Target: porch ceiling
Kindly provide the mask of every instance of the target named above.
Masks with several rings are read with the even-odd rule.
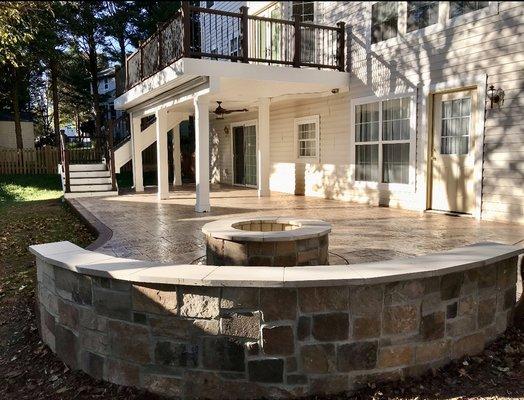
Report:
[[[259,98],[265,97],[274,98],[328,93],[333,89],[337,89],[342,92],[349,90],[349,74],[345,72],[307,68],[295,68],[282,66],[246,64],[221,61],[183,58],[134,87],[115,100],[115,108],[125,110],[133,108],[140,108],[144,105],[164,99],[167,101],[179,96],[183,93],[188,94],[179,103],[179,108],[193,107],[189,103],[191,91],[209,95],[211,101],[222,100],[226,104],[230,102],[243,107],[253,106]],[[202,77],[207,78],[204,83]]]

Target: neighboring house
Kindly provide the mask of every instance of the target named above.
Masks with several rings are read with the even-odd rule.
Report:
[[[159,165],[159,199],[168,197],[167,158],[167,132],[191,116],[195,116],[197,211],[209,211],[209,181],[258,188],[260,197],[276,191],[416,210],[433,210],[469,214],[479,219],[524,223],[524,108],[520,96],[524,79],[523,3],[515,2],[319,2],[303,1],[281,2],[225,2],[201,2],[208,12],[185,8],[190,17],[186,25],[182,16],[166,26],[160,39],[161,56],[157,55],[152,40],[127,60],[128,90],[115,101],[115,107],[132,113],[132,140],[114,156],[122,162],[133,159],[135,189],[143,191],[141,151],[156,140]],[[140,119],[152,114],[156,115],[156,129],[140,133]],[[175,183],[179,183],[180,148],[174,139]],[[247,5],[249,18],[243,19],[238,9]],[[190,38],[177,40],[189,31]],[[227,114],[224,110],[247,110]]]
[[[17,147],[15,129],[15,124],[11,115],[0,114],[0,148],[16,149]],[[21,115],[21,123],[23,146],[26,149],[31,149],[35,147],[35,142],[34,125],[31,114],[23,112]]]
[[[122,111],[116,111],[114,107],[114,101],[116,92],[115,67],[111,67],[103,70],[98,73],[98,92],[101,99],[100,106],[103,113],[103,118],[106,122],[107,120],[119,118],[123,114]]]

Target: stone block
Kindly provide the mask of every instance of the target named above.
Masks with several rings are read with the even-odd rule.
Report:
[[[248,256],[273,256],[275,253],[275,243],[271,242],[248,242],[247,247],[248,245]],[[282,252],[278,254],[280,254],[281,255],[288,254]],[[281,243],[286,243],[285,241]]]
[[[253,357],[259,355],[260,351],[260,347],[258,342],[247,342],[245,345],[247,355]]]
[[[56,347],[56,353],[61,360],[71,369],[78,369],[78,340],[76,335],[70,330],[56,323],[55,329]]]
[[[82,370],[91,376],[99,380],[103,379],[104,367],[105,359],[101,356],[93,353],[89,351],[83,351],[82,356]]]
[[[302,288],[298,289],[298,297],[300,310],[304,313],[309,313],[333,311],[347,311],[349,308],[349,291],[348,287],[319,287],[315,288]]]
[[[100,316],[90,308],[80,308],[79,318],[79,322],[81,327],[93,330],[101,331],[105,331],[107,326],[107,318]]]
[[[54,315],[58,315],[58,299],[57,295],[43,287],[39,286],[37,295],[40,302],[45,309],[49,312]]]
[[[198,348],[195,346],[191,346],[184,343],[179,343],[168,341],[158,341],[155,346],[154,354],[155,356],[155,363],[166,366],[181,367],[194,367],[198,366]]]
[[[286,358],[285,368],[287,373],[292,373],[297,371],[298,367],[298,365],[296,357],[292,356]]]
[[[389,306],[384,309],[383,326],[383,334],[402,334],[417,331],[419,327],[418,316],[418,308],[413,305],[401,305],[397,306]]]
[[[452,350],[452,354],[453,358],[460,358],[466,355],[472,356],[478,354],[483,351],[485,343],[485,334],[482,332],[478,332],[473,334],[463,337],[457,340],[453,345]]]
[[[273,258],[272,256],[254,255],[256,256],[251,256],[246,263],[240,264],[242,265],[257,266],[273,266]]]
[[[401,345],[397,346],[384,347],[380,348],[378,358],[378,368],[384,368],[397,367],[411,364],[413,361],[415,352],[412,345]]]
[[[455,273],[447,274],[441,277],[440,290],[442,300],[448,300],[459,297],[461,289],[462,284],[464,279],[464,273],[460,272]]]
[[[43,342],[48,345],[50,349],[54,352],[56,352],[56,348],[55,325],[55,318],[49,313],[44,309],[42,305],[40,305],[41,313],[41,321],[40,319],[41,326],[40,330]]]
[[[444,359],[449,357],[450,350],[451,346],[451,342],[448,340],[440,340],[431,342],[423,343],[416,345],[415,350],[415,361],[417,364],[430,363],[439,360]]]
[[[382,310],[384,291],[384,287],[380,285],[376,285],[372,286],[368,286],[350,287],[350,310],[353,316],[376,316],[380,314]]]
[[[275,256],[286,256],[291,255],[296,256],[297,252],[297,248],[296,243],[295,241],[283,241],[281,242],[276,242],[275,249]]]
[[[458,316],[471,316],[477,313],[478,301],[476,297],[474,296],[468,296],[463,298],[459,299],[458,310]]]
[[[496,296],[490,296],[490,297],[479,299],[478,308],[478,327],[482,328],[493,323],[496,313],[497,305],[496,300]]]
[[[219,288],[205,287],[196,287],[185,286],[181,288],[182,296],[181,294],[180,314],[186,317],[209,318],[216,318],[219,314],[219,310],[220,292]]]
[[[422,282],[424,286],[424,294],[427,295],[434,293],[440,293],[440,277],[436,276],[435,277],[431,277],[422,279]]]
[[[381,326],[381,317],[356,317],[353,322],[352,327],[352,338],[357,339],[357,340],[362,339],[375,338],[380,336]]]
[[[337,370],[340,372],[349,372],[353,371],[375,369],[377,362],[378,341],[364,341],[362,342],[356,342],[339,345],[337,351]]]
[[[517,265],[518,261],[517,257],[514,257],[498,264],[498,268],[497,287],[500,289],[505,289],[511,286],[515,285],[517,278]]]
[[[260,304],[263,314],[263,318],[265,322],[281,320],[295,320],[297,312],[297,294],[296,289],[264,288],[260,290]]]
[[[234,242],[228,240],[224,240],[224,261],[225,265],[248,265],[248,258],[249,260],[248,252],[248,248],[247,244],[240,243]]]
[[[141,325],[117,321],[108,321],[107,325],[109,338],[110,348],[113,355],[118,358],[124,359],[141,364],[146,364],[150,362],[152,358],[150,352],[150,343],[149,332],[147,328]]]
[[[159,314],[177,314],[178,310],[178,304],[176,287],[172,285],[152,284],[134,284],[131,291],[132,295],[132,302],[133,310],[141,312]]]
[[[240,313],[235,312],[233,313],[229,313],[220,318],[220,333],[227,336],[240,337],[254,339],[260,339],[260,327],[261,317],[259,312],[253,313],[252,312]]]
[[[445,313],[442,311],[440,311],[421,317],[420,328],[420,334],[424,340],[433,340],[438,339],[444,337],[445,331]]]
[[[476,330],[476,314],[471,316],[467,316],[447,321],[446,326],[446,332],[448,336],[455,337],[459,337],[470,334],[472,331]]]
[[[331,313],[329,314],[322,314],[314,315],[312,319],[312,336],[319,341],[331,341],[346,340],[349,335],[349,315],[346,313]]]
[[[137,365],[129,363],[124,361],[108,358],[106,361],[106,380],[120,385],[129,386],[133,386],[137,387],[140,386],[139,372],[139,368]]]
[[[273,262],[273,266],[286,267],[296,266],[298,262],[297,259],[297,255],[295,254],[289,254],[287,255],[279,255],[274,257]]]
[[[79,310],[74,304],[66,302],[58,298],[58,322],[63,326],[68,328],[73,331],[77,332],[79,327]]]
[[[317,395],[322,396],[327,396],[336,394],[340,394],[348,390],[349,381],[347,375],[331,375],[324,377],[316,377],[311,379],[310,388],[310,392]]]
[[[309,345],[305,345],[300,348],[300,359],[303,372],[307,374],[325,374],[333,372],[336,370],[336,359],[335,346],[332,344],[313,344]]]
[[[402,304],[416,299],[420,299],[425,292],[425,286],[423,280],[412,280],[410,281],[397,282],[391,283],[386,285],[385,290],[384,300],[385,304]]]
[[[153,374],[142,374],[142,380],[144,388],[150,392],[159,395],[169,397],[182,398],[183,393],[184,381],[182,378],[174,376],[169,375]]]
[[[297,256],[297,265],[317,265],[318,263],[318,249],[312,249],[310,250],[299,250]]]
[[[495,288],[497,284],[497,277],[498,273],[497,269],[498,269],[496,264],[492,265],[489,265],[479,270],[478,287],[480,290],[484,289]]]
[[[326,245],[320,247],[319,250],[319,255],[318,257],[319,265],[328,265],[329,263],[329,251],[327,243]]]
[[[277,383],[282,383],[283,379],[284,361],[281,359],[263,359],[259,360],[252,360],[248,362],[248,376],[250,382]]]
[[[81,344],[81,348],[100,354],[105,355],[109,355],[109,340],[108,336],[104,333],[97,331],[86,329],[81,329],[80,332],[79,339]]]
[[[131,297],[129,292],[121,292],[95,287],[93,291],[93,304],[96,312],[101,315],[116,319],[125,320],[131,320],[132,315],[131,308]]]
[[[501,305],[503,311],[513,308],[515,306],[517,295],[517,290],[515,285],[514,285],[504,291],[501,298],[499,302]]]
[[[294,353],[294,337],[293,328],[290,326],[264,326],[262,330],[262,347],[265,354],[270,355],[290,355]]]
[[[308,384],[308,379],[307,375],[297,374],[289,374],[291,375],[287,375],[286,380],[287,384],[292,385],[304,385]]]
[[[366,373],[354,376],[353,381],[353,388],[360,388],[371,385],[374,385],[378,383],[385,382],[399,381],[402,377],[402,370],[400,369],[384,372]]]
[[[310,337],[311,333],[311,318],[306,316],[301,316],[298,321],[297,328],[297,336],[298,340],[302,341],[306,340]]]
[[[426,315],[443,309],[443,301],[442,303],[440,292],[436,292],[425,295],[422,299],[421,306],[421,311],[422,315]]]
[[[194,320],[172,317],[150,316],[148,318],[149,325],[153,336],[158,336],[176,340],[185,340],[198,337],[205,335],[218,335],[219,331],[219,320]]]
[[[259,288],[244,288],[226,287],[221,289],[221,294],[220,307],[223,309],[249,309],[258,308],[259,302]]]
[[[73,301],[78,304],[83,305],[92,305],[92,295],[91,291],[92,285],[91,278],[87,276],[80,274],[61,268],[56,268],[54,273],[55,277],[55,285],[58,295],[66,300]]]
[[[236,341],[226,337],[206,337],[202,338],[203,344],[202,356],[204,368],[212,370],[235,371],[243,372],[245,367],[244,362],[244,346]]]

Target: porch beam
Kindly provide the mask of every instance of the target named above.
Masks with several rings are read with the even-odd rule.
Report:
[[[270,168],[270,112],[269,108],[270,102],[270,98],[260,98],[258,104],[258,142],[257,167],[258,197],[270,196],[269,182]]]
[[[169,172],[168,161],[168,152],[167,129],[167,110],[161,109],[156,111],[155,115],[156,117],[156,139],[157,161],[157,173],[158,189],[157,196],[159,200],[169,199],[169,180],[168,176]]]
[[[136,116],[133,112],[130,115],[131,125],[130,123],[131,133],[131,154],[132,158],[133,178],[133,185],[136,192],[144,192],[143,175],[142,150],[142,145],[140,141],[141,127],[141,118]]]
[[[196,203],[195,210],[198,212],[206,212],[210,211],[209,189],[209,98],[199,96],[194,99],[195,119],[195,170],[196,192]]]

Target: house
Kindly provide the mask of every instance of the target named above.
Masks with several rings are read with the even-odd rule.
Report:
[[[11,114],[0,114],[0,149],[16,149],[17,147],[15,129],[15,123]],[[31,113],[23,112],[21,114],[21,119],[22,141],[24,149],[33,149],[35,146],[35,140],[34,125]]]
[[[523,104],[519,97],[523,80],[523,5],[518,2],[239,2],[221,2],[202,2],[198,8],[184,1],[182,10],[126,60],[126,91],[114,101],[115,108],[131,113],[131,139],[115,152],[116,168],[132,158],[135,190],[143,190],[141,151],[156,141],[158,166],[158,198],[169,197],[167,132],[173,130],[174,184],[180,184],[180,138],[177,134],[180,123],[194,117],[196,211],[209,211],[209,182],[255,187],[261,197],[275,191],[423,211],[430,210],[466,214],[482,220],[524,222],[524,133],[522,129]],[[140,120],[153,114],[157,121],[142,132]]]

